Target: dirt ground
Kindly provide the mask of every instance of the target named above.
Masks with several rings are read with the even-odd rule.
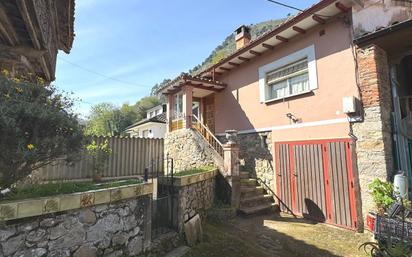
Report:
[[[225,224],[207,223],[204,226],[205,237],[204,242],[193,247],[185,257],[278,257],[364,257],[368,255],[358,249],[359,245],[372,239],[369,233],[361,234],[323,224],[319,224],[303,219],[296,219],[290,216],[282,215],[282,217],[276,216],[259,216],[248,218],[239,217]]]

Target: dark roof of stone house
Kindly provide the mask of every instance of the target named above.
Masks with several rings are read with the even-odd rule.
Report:
[[[17,70],[16,72],[23,75],[32,74],[43,78],[47,81],[53,81],[55,77],[55,69],[58,49],[69,53],[72,47],[74,38],[74,24],[75,0],[26,0],[22,1],[10,0],[0,0],[0,68],[4,69]]]
[[[144,119],[129,126],[125,129],[127,130],[134,127],[145,124],[150,122],[157,123],[165,123],[167,122],[166,113],[162,113],[158,115],[148,119]]]

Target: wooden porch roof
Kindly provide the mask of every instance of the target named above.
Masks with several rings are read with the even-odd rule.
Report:
[[[225,89],[226,88],[226,84],[222,82],[215,80],[210,79],[203,77],[197,76],[193,76],[187,73],[182,73],[182,74],[172,81],[159,90],[160,93],[165,94],[172,94],[178,92],[183,86],[188,85],[201,89],[215,92],[219,92]]]
[[[75,0],[45,0],[41,1],[29,0],[0,0],[0,68],[3,69],[13,70],[23,75],[32,74],[39,76],[50,82],[55,79],[55,72],[57,51],[62,50],[68,54],[72,47],[74,36],[74,22]]]

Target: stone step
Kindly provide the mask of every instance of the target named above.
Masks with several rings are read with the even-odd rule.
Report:
[[[259,186],[247,186],[245,187],[241,187],[241,199],[244,198],[260,195],[264,194],[265,192],[263,187]]]
[[[241,179],[245,179],[250,178],[249,172],[240,172],[240,175]]]
[[[249,178],[245,178],[247,179],[242,179],[240,180],[241,184],[241,186],[245,186],[250,185],[252,186],[257,185],[257,180],[255,179]]]
[[[271,203],[273,200],[272,196],[270,195],[266,195],[261,193],[259,194],[253,195],[241,198],[240,207],[243,208],[243,207],[245,208],[257,206],[263,204]]]
[[[258,214],[259,213],[268,212],[271,210],[275,210],[275,207],[278,205],[274,203],[267,203],[265,204],[261,204],[256,206],[250,207],[242,207],[238,210],[242,213],[246,215]]]
[[[177,248],[168,253],[167,253],[165,257],[181,257],[185,255],[190,249],[188,246],[181,246]]]
[[[244,203],[255,202],[263,200],[269,200],[274,198],[271,195],[267,194],[257,194],[257,195],[246,197],[242,197],[241,200],[241,204]]]
[[[261,186],[255,186],[247,185],[243,185],[239,188],[241,188],[241,193],[256,192],[262,192],[262,193],[264,192],[264,188]]]

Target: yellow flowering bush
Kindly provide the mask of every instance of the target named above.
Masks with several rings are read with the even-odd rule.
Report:
[[[31,80],[36,82],[29,82],[24,78],[12,78],[10,72],[2,70],[0,76],[0,190],[9,187],[14,183],[28,175],[34,170],[51,162],[57,158],[67,156],[68,161],[72,160],[83,146],[83,134],[76,115],[71,110],[73,101],[65,95],[58,92],[54,86],[45,84],[43,79]]]

